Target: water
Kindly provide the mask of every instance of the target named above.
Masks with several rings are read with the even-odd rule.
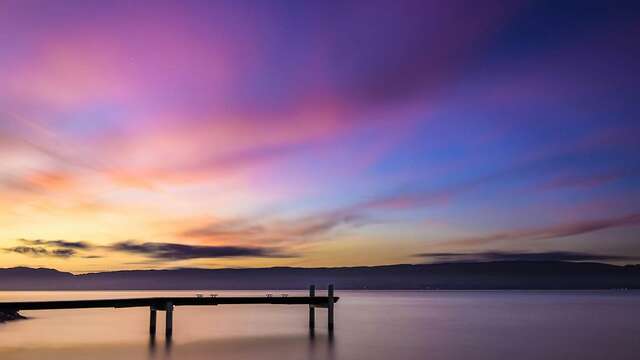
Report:
[[[174,337],[170,343],[164,342],[164,312],[158,312],[158,337],[152,342],[148,335],[148,310],[143,308],[36,311],[23,312],[30,320],[0,324],[0,360],[26,359],[185,359],[355,359],[528,359],[637,359],[640,352],[640,292],[385,292],[339,291],[340,300],[336,307],[336,330],[332,337],[326,332],[326,309],[316,309],[316,331],[312,337],[308,330],[308,312],[306,306],[268,305],[227,305],[215,307],[177,307],[174,314]],[[163,296],[192,296],[197,292],[0,292],[0,301],[106,298]],[[216,291],[220,295],[264,295],[265,291]],[[289,291],[291,295],[305,293]]]

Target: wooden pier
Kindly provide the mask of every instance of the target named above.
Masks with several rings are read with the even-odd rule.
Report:
[[[173,332],[173,314],[175,306],[207,306],[230,305],[266,304],[283,305],[307,305],[309,309],[309,325],[310,329],[315,329],[315,308],[326,308],[328,316],[328,330],[333,332],[334,324],[334,305],[340,298],[334,296],[334,286],[329,284],[327,296],[316,296],[314,284],[309,289],[309,296],[275,296],[269,295],[262,297],[211,296],[207,297],[202,296],[190,297],[161,297],[139,298],[113,299],[85,300],[39,301],[17,302],[0,302],[0,311],[43,310],[68,309],[113,308],[149,307],[150,311],[149,324],[149,331],[152,336],[156,334],[157,311],[165,311],[165,318],[166,324],[165,331],[166,337],[171,337]]]

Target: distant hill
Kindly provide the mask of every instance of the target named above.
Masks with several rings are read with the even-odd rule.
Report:
[[[339,289],[541,289],[600,289],[629,288],[640,289],[640,266],[620,266],[598,263],[572,262],[544,262],[524,261],[504,262],[479,262],[330,268],[292,268],[284,267],[249,269],[185,269],[118,271],[75,275],[50,269],[14,268],[0,269],[0,290],[161,290],[226,289],[305,289],[312,283],[322,287],[332,282]]]

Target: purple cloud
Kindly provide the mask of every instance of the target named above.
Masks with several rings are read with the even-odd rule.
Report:
[[[204,246],[169,243],[159,243],[128,241],[123,241],[110,246],[111,250],[140,255],[158,260],[173,261],[194,259],[217,258],[242,257],[259,257],[274,258],[291,257],[292,255],[284,253],[279,249],[255,247],[229,246]]]
[[[628,215],[601,219],[579,221],[571,223],[551,226],[531,229],[512,230],[485,235],[466,237],[445,242],[450,245],[459,245],[474,246],[503,241],[534,240],[541,240],[561,238],[584,234],[606,229],[630,226],[640,225],[640,213],[636,213]]]
[[[18,246],[10,248],[3,249],[7,252],[12,252],[20,254],[25,255],[36,257],[54,257],[67,258],[75,255],[76,251],[72,249],[47,249],[43,247]]]

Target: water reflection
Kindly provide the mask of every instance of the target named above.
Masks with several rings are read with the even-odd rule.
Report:
[[[87,360],[124,360],[155,359],[193,360],[217,358],[228,359],[294,360],[357,359],[447,360],[471,358],[484,360],[516,358],[524,360],[575,358],[585,360],[613,359],[636,360],[639,352],[637,316],[640,312],[640,292],[348,292],[344,291],[338,308],[335,336],[328,334],[326,326],[326,312],[319,310],[316,331],[309,332],[307,308],[285,306],[230,306],[209,308],[191,307],[178,308],[172,342],[166,341],[162,324],[154,338],[149,337],[149,314],[147,309],[97,309],[24,312],[31,320],[0,324],[0,360]],[[0,293],[0,298],[16,300],[127,297],[149,297],[156,293],[110,293],[106,292],[60,293],[10,293]],[[238,294],[234,292],[225,292],[231,296]],[[168,296],[167,291],[157,295]]]
[[[154,335],[150,335],[149,338],[148,346],[149,350],[150,358],[153,358],[154,354],[155,356],[156,348],[156,336]]]
[[[322,336],[317,337],[314,329],[309,329],[308,346],[308,359],[334,359],[335,344],[334,343],[334,333],[332,332],[325,334]]]
[[[171,352],[173,340],[172,341],[172,336],[169,336],[165,338],[165,354],[169,355]]]
[[[323,360],[335,360],[335,346],[333,334],[318,334],[311,328],[307,337],[297,336],[264,336],[248,338],[226,339],[219,339],[195,343],[175,344],[172,338],[157,339],[154,335],[149,335],[148,346],[148,358],[153,360],[160,359],[207,359],[214,355],[220,358],[258,358],[267,360],[296,359]],[[303,346],[306,347],[306,354],[301,350]],[[159,346],[158,342],[165,343]]]
[[[335,358],[335,346],[334,339],[335,333],[336,332],[332,331],[328,333],[327,338],[327,358],[331,360]]]

